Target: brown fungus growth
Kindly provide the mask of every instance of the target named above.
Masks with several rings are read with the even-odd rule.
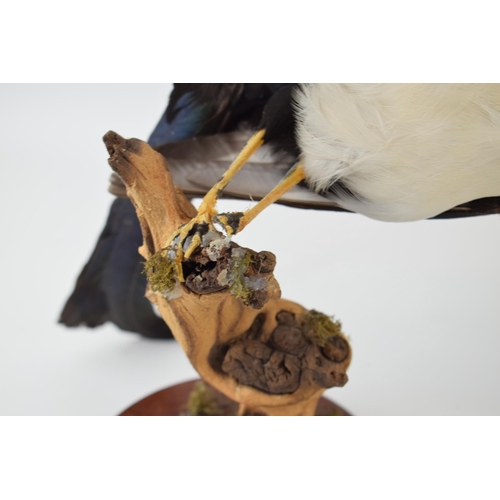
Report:
[[[316,383],[323,387],[343,386],[347,381],[346,371],[350,357],[350,346],[340,330],[340,323],[334,323],[334,327],[327,330],[335,334],[326,335],[324,317],[317,321],[319,313],[312,311],[305,312],[297,321],[294,314],[287,311],[280,311],[275,318],[278,323],[267,340],[257,333],[254,325],[242,336],[219,350],[226,352],[220,367],[214,367],[235,378],[240,384],[247,385],[272,394],[289,394],[298,390],[301,386]],[[322,338],[321,345],[316,342],[317,338]]]
[[[276,261],[275,256],[269,252],[262,252],[258,253],[250,249],[241,247],[218,233],[211,242],[196,250],[191,257],[183,262],[183,267],[185,278],[185,285],[190,291],[202,295],[226,291],[237,298],[241,299],[244,305],[260,310],[270,299],[278,299],[281,295],[279,285],[272,274]]]

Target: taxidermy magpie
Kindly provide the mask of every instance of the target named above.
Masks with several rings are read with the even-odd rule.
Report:
[[[168,163],[177,166],[175,182],[186,188],[186,194],[191,197],[204,195],[208,191],[207,182],[213,184],[235,156],[260,122],[264,108],[269,99],[281,89],[292,86],[283,84],[175,84],[166,110],[148,141],[151,146],[168,151],[172,148]],[[112,204],[106,224],[98,240],[94,251],[78,278],[73,292],[67,301],[58,321],[69,327],[83,326],[96,327],[108,321],[115,323],[119,328],[153,338],[172,338],[170,331],[162,319],[156,314],[150,302],[144,297],[146,278],[142,272],[144,262],[137,250],[142,243],[142,235],[134,207],[126,196],[124,187],[120,179],[112,175],[110,191],[119,197]],[[284,154],[287,161],[275,164],[281,175],[292,165],[297,155]],[[284,140],[283,145],[289,150],[296,148],[294,141]],[[271,165],[271,158],[256,166]],[[195,175],[199,170],[208,177]],[[237,196],[244,197],[244,191]]]
[[[200,245],[202,235],[216,221],[230,234],[238,233],[267,206],[276,201],[297,207],[357,212],[375,219],[394,222],[500,213],[500,85],[475,84],[206,84],[175,85],[166,113],[151,136],[149,143],[167,158],[175,182],[189,196],[204,196],[196,218],[172,235],[171,241],[180,259],[187,257]],[[101,309],[108,311],[121,309],[123,291],[114,290],[113,279],[103,280],[107,263],[98,264],[102,277],[91,274],[109,303]],[[245,213],[217,214],[216,201],[222,195],[262,201]],[[60,320],[68,325],[66,309],[83,310],[71,297]],[[124,328],[152,336],[150,331],[128,321]],[[115,175],[111,191],[120,196],[125,195],[120,181]],[[138,291],[132,304],[139,312],[144,310]],[[142,277],[134,282],[144,293],[145,281]],[[114,315],[106,318],[124,326],[123,320]],[[140,230],[133,246],[135,252],[140,243]],[[78,323],[91,324],[80,314]],[[129,297],[135,295],[129,287]]]

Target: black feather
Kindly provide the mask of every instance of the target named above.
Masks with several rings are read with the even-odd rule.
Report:
[[[172,334],[162,319],[155,314],[151,304],[144,296],[146,285],[146,276],[142,273],[144,259],[137,253],[142,241],[141,229],[132,204],[128,199],[116,199],[113,203],[104,229],[100,235],[94,251],[77,280],[74,292],[68,300],[61,314],[59,322],[70,327],[81,326],[96,327],[108,321],[115,323],[120,329],[139,333],[150,338],[172,338]]]

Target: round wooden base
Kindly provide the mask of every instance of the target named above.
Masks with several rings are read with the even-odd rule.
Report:
[[[120,414],[120,416],[177,416],[186,415],[186,407],[189,396],[195,386],[201,380],[193,380],[161,390],[141,400],[130,407]],[[344,409],[322,396],[318,404],[316,412],[316,416],[350,416]],[[234,416],[238,409],[238,404],[227,397],[212,387],[207,385],[210,389],[221,411],[224,416]]]

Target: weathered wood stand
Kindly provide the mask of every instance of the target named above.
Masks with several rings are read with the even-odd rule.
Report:
[[[291,415],[314,415],[318,402],[325,388],[344,385],[347,380],[346,371],[351,359],[351,349],[338,324],[322,314],[307,310],[298,304],[280,298],[279,286],[272,273],[275,263],[274,256],[267,252],[256,253],[248,249],[242,249],[250,255],[249,275],[259,278],[264,284],[246,301],[259,309],[247,306],[216,279],[231,266],[231,254],[225,253],[214,264],[200,250],[182,264],[186,281],[180,287],[180,297],[168,300],[160,294],[147,290],[147,297],[157,305],[161,314],[202,379],[239,405],[238,414]],[[166,160],[146,143],[136,139],[125,140],[114,132],[108,132],[103,139],[110,155],[109,164],[124,181],[128,195],[135,207],[140,222],[144,241],[139,251],[147,260],[164,249],[172,233],[195,216],[196,211],[180,189],[173,185]],[[230,251],[238,246],[232,243]]]

